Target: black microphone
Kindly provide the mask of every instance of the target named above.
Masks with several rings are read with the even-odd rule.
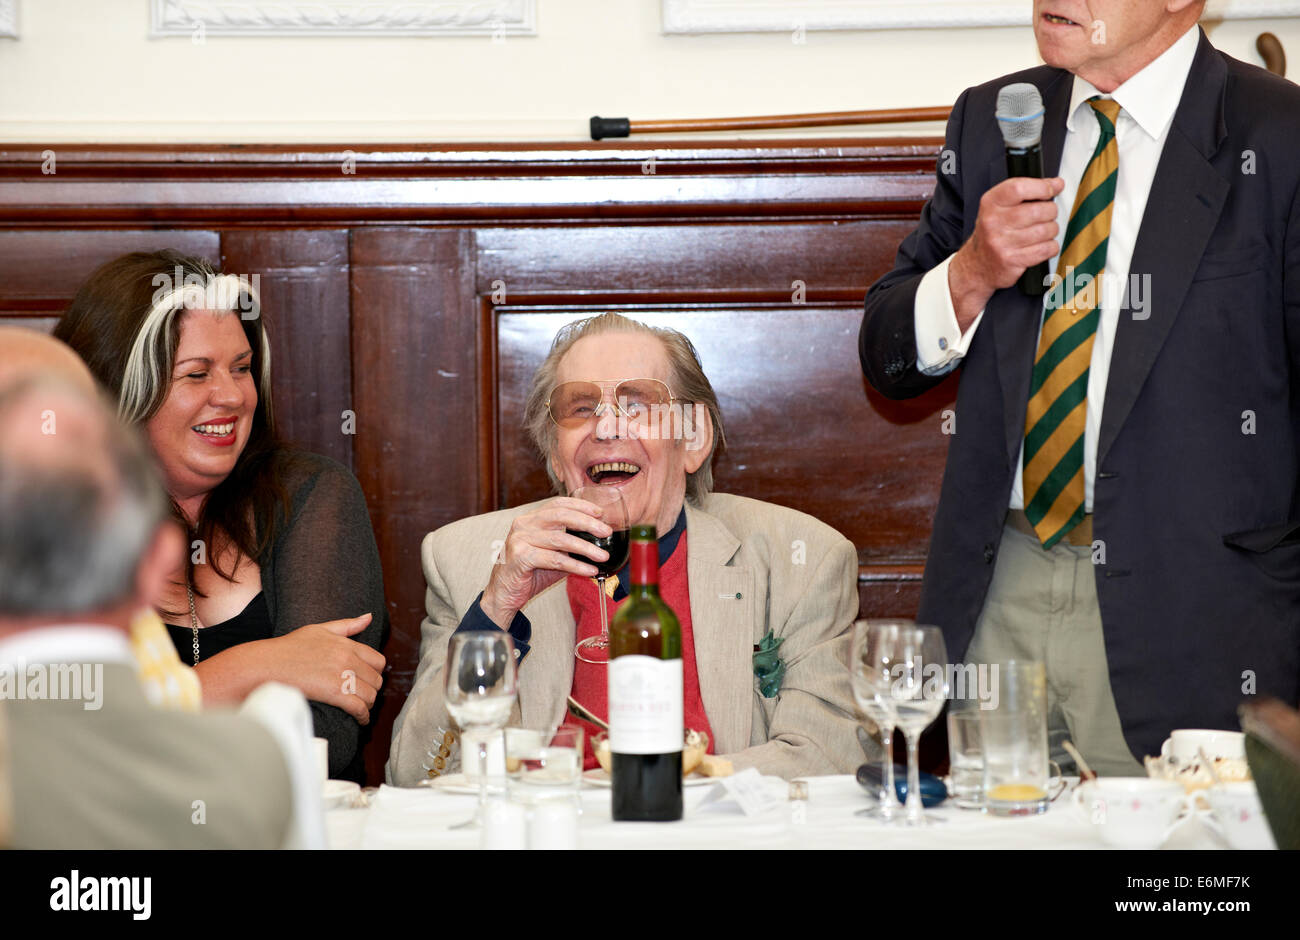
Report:
[[[1013,83],[1005,86],[999,91],[995,115],[1006,147],[1008,177],[1029,177],[1042,179],[1044,175],[1041,142],[1044,119],[1044,108],[1040,92],[1032,83]],[[1017,284],[1022,293],[1029,296],[1041,296],[1045,293],[1048,276],[1048,263],[1043,262],[1026,269]]]

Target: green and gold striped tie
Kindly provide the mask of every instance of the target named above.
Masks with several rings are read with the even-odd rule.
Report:
[[[1085,512],[1084,446],[1089,368],[1100,313],[1101,279],[1105,264],[1118,174],[1118,151],[1114,130],[1120,107],[1117,101],[1095,98],[1089,100],[1100,126],[1100,139],[1080,182],[1064,238],[1053,288],[1049,291],[1031,381],[1026,418],[1023,476],[1025,512],[1045,549],[1051,547],[1083,519]]]

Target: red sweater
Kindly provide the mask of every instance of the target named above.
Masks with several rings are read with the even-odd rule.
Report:
[[[678,617],[682,635],[684,718],[686,728],[706,732],[709,736],[709,754],[714,750],[713,737],[701,697],[694,648],[687,568],[687,534],[683,532],[672,554],[660,569],[660,596]],[[604,720],[608,718],[607,687],[608,665],[584,663],[576,657],[572,694],[580,704]],[[597,606],[598,585],[589,579],[569,575],[566,586],[568,597],[577,627],[576,640],[600,634],[600,614]],[[590,745],[591,738],[601,729],[570,714],[565,721],[582,725],[587,735],[584,770],[598,766]],[[626,602],[626,598],[617,603],[600,595],[605,600],[611,624],[619,606]]]

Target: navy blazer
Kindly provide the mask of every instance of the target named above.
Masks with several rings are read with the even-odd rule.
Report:
[[[1300,686],[1300,86],[1215,51],[1203,33],[1161,157],[1132,257],[1131,274],[1150,276],[1145,308],[1121,308],[1101,422],[1094,496],[1094,538],[1104,543],[1105,563],[1094,566],[1111,682],[1128,744],[1135,755],[1154,754],[1173,727],[1237,728],[1236,707],[1246,697],[1270,692],[1294,706]],[[918,618],[942,627],[954,661],[969,646],[991,579],[1019,456],[1042,303],[1011,288],[994,294],[960,367],[956,419],[929,551]],[[981,194],[1006,177],[1004,148],[993,116],[997,91],[1010,81],[1030,81],[1040,88],[1045,103],[1044,164],[1049,176],[1060,166],[1072,74],[1044,65],[967,90],[956,103],[948,125],[946,147],[956,155],[956,173],[941,173],[916,229],[902,242],[893,270],[869,289],[860,336],[860,358],[868,380],[887,398],[911,398],[942,380],[917,371],[913,306],[920,277],[958,249],[973,232]]]

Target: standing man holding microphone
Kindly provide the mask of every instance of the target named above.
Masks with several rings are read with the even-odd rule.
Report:
[[[1300,685],[1300,159],[1300,87],[1215,51],[1197,25],[1205,0],[1034,0],[1034,33],[1045,65],[966,90],[953,108],[935,191],[888,273],[867,294],[859,347],[870,383],[890,399],[920,394],[960,367],[957,414],[924,580],[918,619],[943,626],[950,654],[970,662],[1034,659],[1046,663],[1052,756],[1067,735],[1100,774],[1136,774],[1173,727],[1236,728],[1235,708],[1244,697],[1267,692],[1295,705]],[[1041,96],[1043,178],[1008,176],[1010,148],[1024,150],[1018,119],[1034,119],[1034,107],[1014,108],[1018,83],[1032,84]],[[1034,267],[1047,262],[1048,283],[1034,285]]]

